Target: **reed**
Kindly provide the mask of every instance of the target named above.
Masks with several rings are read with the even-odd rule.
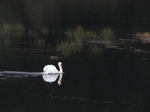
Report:
[[[85,31],[81,26],[77,26],[75,29],[69,30],[66,32],[66,41],[60,42],[62,43],[57,45],[57,49],[60,51],[61,55],[66,56],[72,55],[81,51],[84,45],[84,42],[83,44],[85,37]]]
[[[74,29],[69,30],[65,33],[68,34],[66,36],[66,40],[69,42],[82,42],[84,40],[85,34],[85,30],[80,26],[78,26]]]
[[[135,34],[135,37],[138,38],[150,38],[150,32],[142,32],[144,33],[139,32]]]
[[[11,31],[12,29],[10,24],[6,24],[4,23],[1,25],[0,32],[2,35],[10,35],[11,33]]]
[[[57,48],[60,52],[62,56],[66,57],[74,54],[75,52],[76,47],[75,47],[74,43],[72,43],[62,42],[61,44],[57,46]]]
[[[101,54],[103,52],[103,48],[95,44],[91,45],[88,43],[93,40],[100,41],[104,41],[105,45],[105,47],[110,46],[115,44],[115,40],[114,31],[109,28],[107,28],[102,31],[98,33],[96,33],[95,31],[91,31],[85,30],[83,27],[79,26],[78,26],[74,29],[68,30],[66,33],[66,37],[65,41],[61,42],[62,43],[57,45],[57,49],[60,51],[63,56],[66,56],[81,52],[83,49],[84,48],[89,48],[90,54],[97,55]]]
[[[20,24],[9,24],[3,23],[0,28],[0,34],[10,36],[18,37],[22,37],[23,36],[25,32],[25,28],[24,28],[23,24],[19,23]]]
[[[98,39],[99,35],[94,31],[86,31],[85,38],[85,42],[87,43],[92,40],[98,40],[99,38]]]
[[[62,42],[58,45],[57,46],[57,50],[60,51],[61,55],[65,57],[72,55],[74,55],[76,53],[81,51],[82,49],[83,44],[81,42],[77,43],[79,42]]]
[[[36,48],[44,48],[45,46],[45,39],[41,34],[40,36],[40,32],[34,29],[31,29],[31,27],[28,31],[28,36],[27,34],[29,41],[29,45],[30,43],[31,47]]]
[[[1,37],[0,35],[1,42],[0,43],[2,47],[9,48],[13,45],[15,45],[15,43],[18,44],[18,43],[21,39],[23,36],[25,32],[25,28],[24,28],[23,24],[19,23],[20,24],[10,24],[2,23],[0,27],[0,33]]]
[[[25,32],[25,26],[24,28],[23,24],[12,24],[11,26],[11,30],[12,34],[19,37],[23,37],[23,36]]]
[[[50,32],[47,26],[44,27],[44,26],[40,28],[40,32],[41,31],[43,36],[48,36],[49,32]]]
[[[134,38],[139,40],[143,42],[144,43],[150,43],[150,32],[142,32],[144,33],[139,32],[135,34],[134,37]]]
[[[105,28],[104,30],[99,32],[99,35],[102,40],[104,40],[106,47],[109,46],[114,45],[116,43],[115,39],[115,35],[113,30],[109,28]]]
[[[66,32],[66,36],[65,41],[61,42],[62,43],[57,45],[57,49],[61,52],[61,55],[66,56],[73,55],[73,54],[81,52],[85,46],[87,46],[90,40],[97,38],[99,36],[96,33],[96,32],[89,31],[84,29],[83,27],[79,26],[78,26],[74,29],[69,30]]]
[[[34,39],[31,43],[32,47],[40,48],[44,48],[45,46],[45,39],[37,36],[35,39],[34,37]]]
[[[20,23],[16,24],[10,24],[2,23],[0,27],[0,33],[1,37],[0,35],[1,43],[0,41],[1,46],[7,47],[7,48],[18,43],[21,43],[23,38],[25,37],[27,41],[28,38],[28,42],[31,47],[40,48],[46,47],[45,46],[45,39],[48,35],[49,34],[49,30],[48,27],[42,26],[32,26],[34,27],[30,26],[27,31],[24,25]],[[27,33],[25,35],[25,28]]]

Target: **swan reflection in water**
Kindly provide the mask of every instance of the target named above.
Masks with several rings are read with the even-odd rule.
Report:
[[[58,85],[61,85],[62,83],[63,73],[62,62],[58,62],[59,71],[58,69],[57,71],[57,68],[53,65],[45,65],[43,69],[43,73],[42,77],[44,81],[51,83],[56,81],[59,76],[58,82],[57,80]]]

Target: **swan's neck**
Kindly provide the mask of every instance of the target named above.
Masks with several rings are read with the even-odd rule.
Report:
[[[62,81],[63,73],[63,69],[61,65],[59,65],[59,73],[60,71],[58,82],[57,81],[58,85],[61,85]]]
[[[59,66],[59,72],[62,73],[63,73],[63,69],[61,65],[57,65]]]

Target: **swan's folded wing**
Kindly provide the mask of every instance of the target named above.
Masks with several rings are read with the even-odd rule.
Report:
[[[59,75],[55,75],[54,73],[54,75],[50,75],[44,74],[42,77],[45,82],[50,82],[51,83],[57,80],[57,79]]]
[[[46,65],[43,69],[44,72],[49,73],[58,73],[58,72],[57,68],[53,65]]]

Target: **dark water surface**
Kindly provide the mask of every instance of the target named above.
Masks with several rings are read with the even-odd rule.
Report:
[[[150,112],[150,104],[150,54],[146,53],[144,54],[131,52],[127,52],[122,50],[106,50],[101,56],[93,57],[87,54],[82,54],[69,58],[59,60],[62,61],[65,74],[64,74],[62,86],[58,86],[56,82],[51,84],[43,81],[41,75],[30,74],[26,76],[20,73],[17,77],[15,74],[6,74],[0,73],[0,107],[1,112],[62,112]],[[57,61],[53,61],[49,59],[49,55],[54,55],[53,53],[46,51],[24,50],[2,50],[0,54],[0,71],[24,71],[29,73],[34,72],[42,72],[42,69],[46,64],[51,63],[57,65]]]

